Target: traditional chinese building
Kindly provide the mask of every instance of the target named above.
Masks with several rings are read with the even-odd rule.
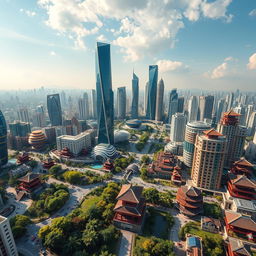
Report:
[[[106,160],[103,166],[104,170],[109,171],[110,171],[114,170],[114,166],[113,161],[112,162],[109,158],[107,161]]]
[[[229,243],[227,245],[227,256],[251,256],[252,254],[251,245],[241,240],[229,237]]]
[[[140,232],[142,227],[143,222],[145,213],[145,199],[142,195],[143,187],[139,186],[133,186],[130,184],[126,184],[128,185],[123,185],[116,199],[118,200],[114,208],[115,215],[114,216],[113,222],[116,227],[134,232]]]
[[[41,188],[42,185],[39,174],[29,173],[26,174],[26,175],[18,179],[19,184],[17,188],[18,191],[23,191],[27,194],[30,194],[36,190],[40,188]]]
[[[17,156],[17,162],[16,160],[17,164],[23,164],[31,160],[30,159],[30,158],[28,153],[26,152],[24,152],[20,154]]]
[[[232,168],[231,166],[230,172],[237,175],[237,174],[240,175],[246,175],[247,177],[251,177],[253,170],[253,166],[250,162],[245,159],[241,159],[233,163]]]
[[[48,158],[47,159],[43,161],[43,168],[48,170],[49,169],[56,164],[55,163],[53,160],[54,159]]]
[[[228,191],[231,197],[235,197],[250,200],[254,200],[256,197],[256,183],[252,180],[248,179],[245,175],[239,175],[229,174],[229,180],[227,185]]]
[[[242,214],[231,211],[225,211],[225,219],[224,217],[227,234],[231,235],[234,234],[239,237],[241,237],[245,239],[251,240],[255,242],[256,240],[256,223],[252,217],[242,215]]]
[[[72,157],[72,153],[70,151],[67,147],[64,147],[60,152],[60,156],[64,158],[71,158]]]
[[[188,216],[192,217],[201,213],[202,213],[203,209],[203,198],[202,194],[200,190],[194,187],[190,186],[182,186],[178,189],[176,198],[179,210],[180,210],[180,212]]]

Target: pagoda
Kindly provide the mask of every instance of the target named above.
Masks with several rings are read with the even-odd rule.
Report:
[[[221,120],[221,124],[225,125],[229,125],[233,126],[238,125],[239,121],[238,117],[241,116],[240,114],[235,112],[232,110],[231,110],[227,112],[224,112],[223,116]]]
[[[232,168],[231,166],[230,172],[236,175],[245,175],[250,178],[253,172],[253,166],[250,162],[245,159],[241,159],[233,163]]]
[[[28,153],[26,152],[24,152],[22,153],[17,156],[17,162],[16,160],[17,164],[19,164],[20,165],[25,163],[31,160],[30,159],[30,158]]]
[[[17,190],[19,191],[23,191],[28,194],[30,194],[42,186],[41,180],[40,179],[40,175],[38,174],[31,173],[27,173],[26,175],[18,179],[19,184]]]
[[[255,181],[249,179],[244,175],[235,175],[231,173],[229,175],[229,180],[227,185],[230,196],[245,199],[250,200],[254,200],[256,195],[256,185]]]
[[[114,166],[113,161],[112,162],[109,158],[107,161],[106,160],[103,166],[104,170],[109,171],[110,171],[114,170]]]
[[[47,159],[43,161],[43,168],[48,170],[49,169],[53,166],[55,165],[55,164],[53,160],[54,159],[48,158]]]
[[[61,150],[60,155],[62,157],[67,158],[71,158],[72,157],[72,153],[70,151],[67,147],[65,147]]]
[[[134,232],[140,232],[143,223],[145,212],[145,198],[142,196],[143,188],[142,186],[133,186],[130,184],[126,184],[121,186],[122,187],[116,199],[118,200],[114,208],[115,215],[114,216],[113,222],[115,226],[121,229],[125,229]]]
[[[182,186],[178,189],[176,198],[179,210],[185,215],[192,217],[202,213],[203,209],[203,198],[202,194],[200,190],[194,187],[190,186]]]

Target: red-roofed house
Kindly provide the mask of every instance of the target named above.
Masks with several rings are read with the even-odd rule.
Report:
[[[253,170],[253,166],[250,162],[245,159],[241,159],[233,163],[232,168],[231,166],[230,172],[237,175],[247,175],[245,176],[250,177],[252,174]]]

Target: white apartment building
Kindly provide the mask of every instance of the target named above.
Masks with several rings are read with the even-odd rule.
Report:
[[[0,255],[3,256],[18,256],[18,252],[16,246],[13,236],[8,219],[0,215]]]

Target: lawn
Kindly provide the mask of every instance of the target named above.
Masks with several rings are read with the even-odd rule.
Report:
[[[90,212],[90,209],[96,205],[101,199],[99,196],[94,195],[92,196],[88,196],[83,202],[81,206],[82,210],[86,213]]]

